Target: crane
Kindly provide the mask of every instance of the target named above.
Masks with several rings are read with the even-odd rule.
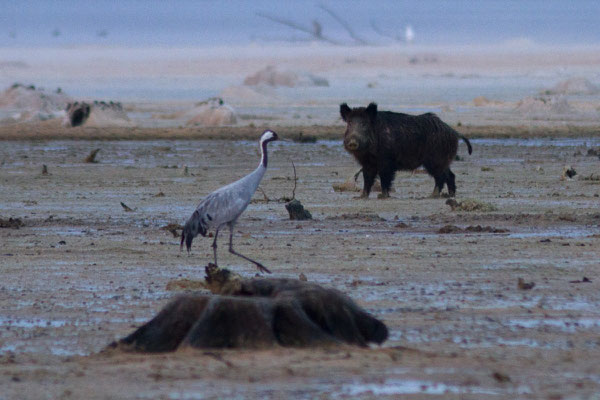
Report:
[[[270,130],[265,130],[261,136],[260,141],[261,157],[259,166],[254,171],[242,178],[211,193],[203,199],[186,223],[182,231],[180,249],[183,249],[184,242],[189,253],[193,239],[199,234],[205,236],[210,229],[215,228],[215,233],[212,245],[214,256],[214,264],[217,265],[217,240],[219,232],[226,224],[229,228],[229,252],[238,256],[256,265],[261,272],[271,273],[268,269],[258,262],[235,251],[232,244],[233,230],[238,219],[247,207],[250,201],[266,171],[268,159],[267,148],[268,143],[279,139],[277,134]]]

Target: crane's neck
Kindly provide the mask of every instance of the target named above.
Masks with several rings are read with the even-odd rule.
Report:
[[[268,141],[261,141],[260,146],[261,144],[261,160],[259,166],[260,169],[261,167],[265,169],[267,168],[268,160],[268,156],[267,147]]]

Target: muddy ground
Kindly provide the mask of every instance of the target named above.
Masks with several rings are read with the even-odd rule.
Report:
[[[161,226],[183,223],[204,195],[252,170],[259,161],[256,141],[194,140],[93,141],[89,140],[4,141],[0,143],[0,219],[19,218],[23,223],[0,229],[0,398],[268,398],[387,397],[462,399],[566,398],[596,398],[600,390],[600,208],[600,160],[593,152],[600,149],[600,138],[474,139],[471,157],[462,143],[453,169],[457,176],[458,202],[472,199],[489,206],[486,211],[452,211],[444,199],[432,199],[433,180],[422,172],[398,174],[391,200],[354,200],[357,193],[335,192],[332,187],[354,173],[358,167],[337,140],[321,140],[314,144],[276,143],[271,147],[270,166],[257,195],[239,222],[234,240],[238,251],[262,261],[278,277],[299,277],[340,289],[389,325],[391,336],[384,346],[369,349],[341,348],[322,350],[277,349],[260,351],[191,351],[156,355],[98,354],[110,342],[125,335],[151,317],[177,293],[166,289],[168,282],[184,278],[202,280],[204,266],[211,258],[210,238],[196,239],[190,256],[179,250],[179,240]],[[315,217],[309,221],[290,221],[280,197],[292,195],[293,160],[299,180],[295,195]],[[226,240],[221,242],[219,263],[249,277],[257,272],[253,266],[226,252]],[[578,171],[574,179],[560,179],[566,164]],[[97,163],[84,163],[85,156],[98,147]],[[531,290],[517,283],[536,283]]]

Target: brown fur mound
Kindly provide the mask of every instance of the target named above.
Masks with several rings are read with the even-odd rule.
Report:
[[[293,279],[265,279],[261,278],[245,280],[227,270],[221,270],[210,264],[206,269],[207,274],[206,283],[217,296],[203,295],[185,295],[177,298],[165,307],[157,316],[128,336],[111,344],[109,348],[140,352],[157,352],[174,351],[183,347],[202,348],[263,348],[277,345],[298,347],[335,345],[343,343],[365,347],[370,342],[381,343],[387,339],[388,331],[386,325],[370,315],[342,293],[334,289],[324,288],[316,284]]]

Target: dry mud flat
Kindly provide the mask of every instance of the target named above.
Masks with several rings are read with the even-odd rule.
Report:
[[[166,290],[168,282],[184,278],[202,280],[204,264],[211,259],[210,239],[195,240],[191,257],[179,251],[179,241],[161,226],[184,222],[202,196],[250,171],[258,162],[258,149],[255,141],[179,140],[109,141],[42,140],[1,142],[0,150],[0,219],[20,218],[20,226],[0,228],[0,398],[325,398],[329,397],[488,398],[595,398],[600,391],[600,262],[600,183],[597,179],[600,161],[591,151],[600,148],[600,139],[474,139],[472,157],[460,146],[461,161],[455,161],[459,203],[472,199],[489,207],[471,211],[452,210],[443,199],[430,199],[434,180],[422,173],[399,173],[390,200],[355,200],[356,193],[336,192],[331,187],[356,172],[356,166],[337,141],[319,141],[314,144],[274,143],[269,168],[261,187],[268,198],[275,199],[291,194],[294,160],[299,178],[296,196],[315,217],[309,221],[289,221],[283,202],[266,202],[260,191],[240,221],[236,234],[237,250],[263,262],[279,277],[296,277],[302,272],[310,281],[339,288],[389,325],[390,338],[381,348],[361,349],[347,347],[317,350],[278,349],[255,351],[190,351],[157,355],[98,354],[108,343],[127,334],[154,315],[176,292]],[[222,241],[220,264],[250,277],[255,268],[228,254]],[[565,164],[574,167],[578,173],[572,181],[560,179]],[[97,163],[84,163],[87,154],[98,147]]]

